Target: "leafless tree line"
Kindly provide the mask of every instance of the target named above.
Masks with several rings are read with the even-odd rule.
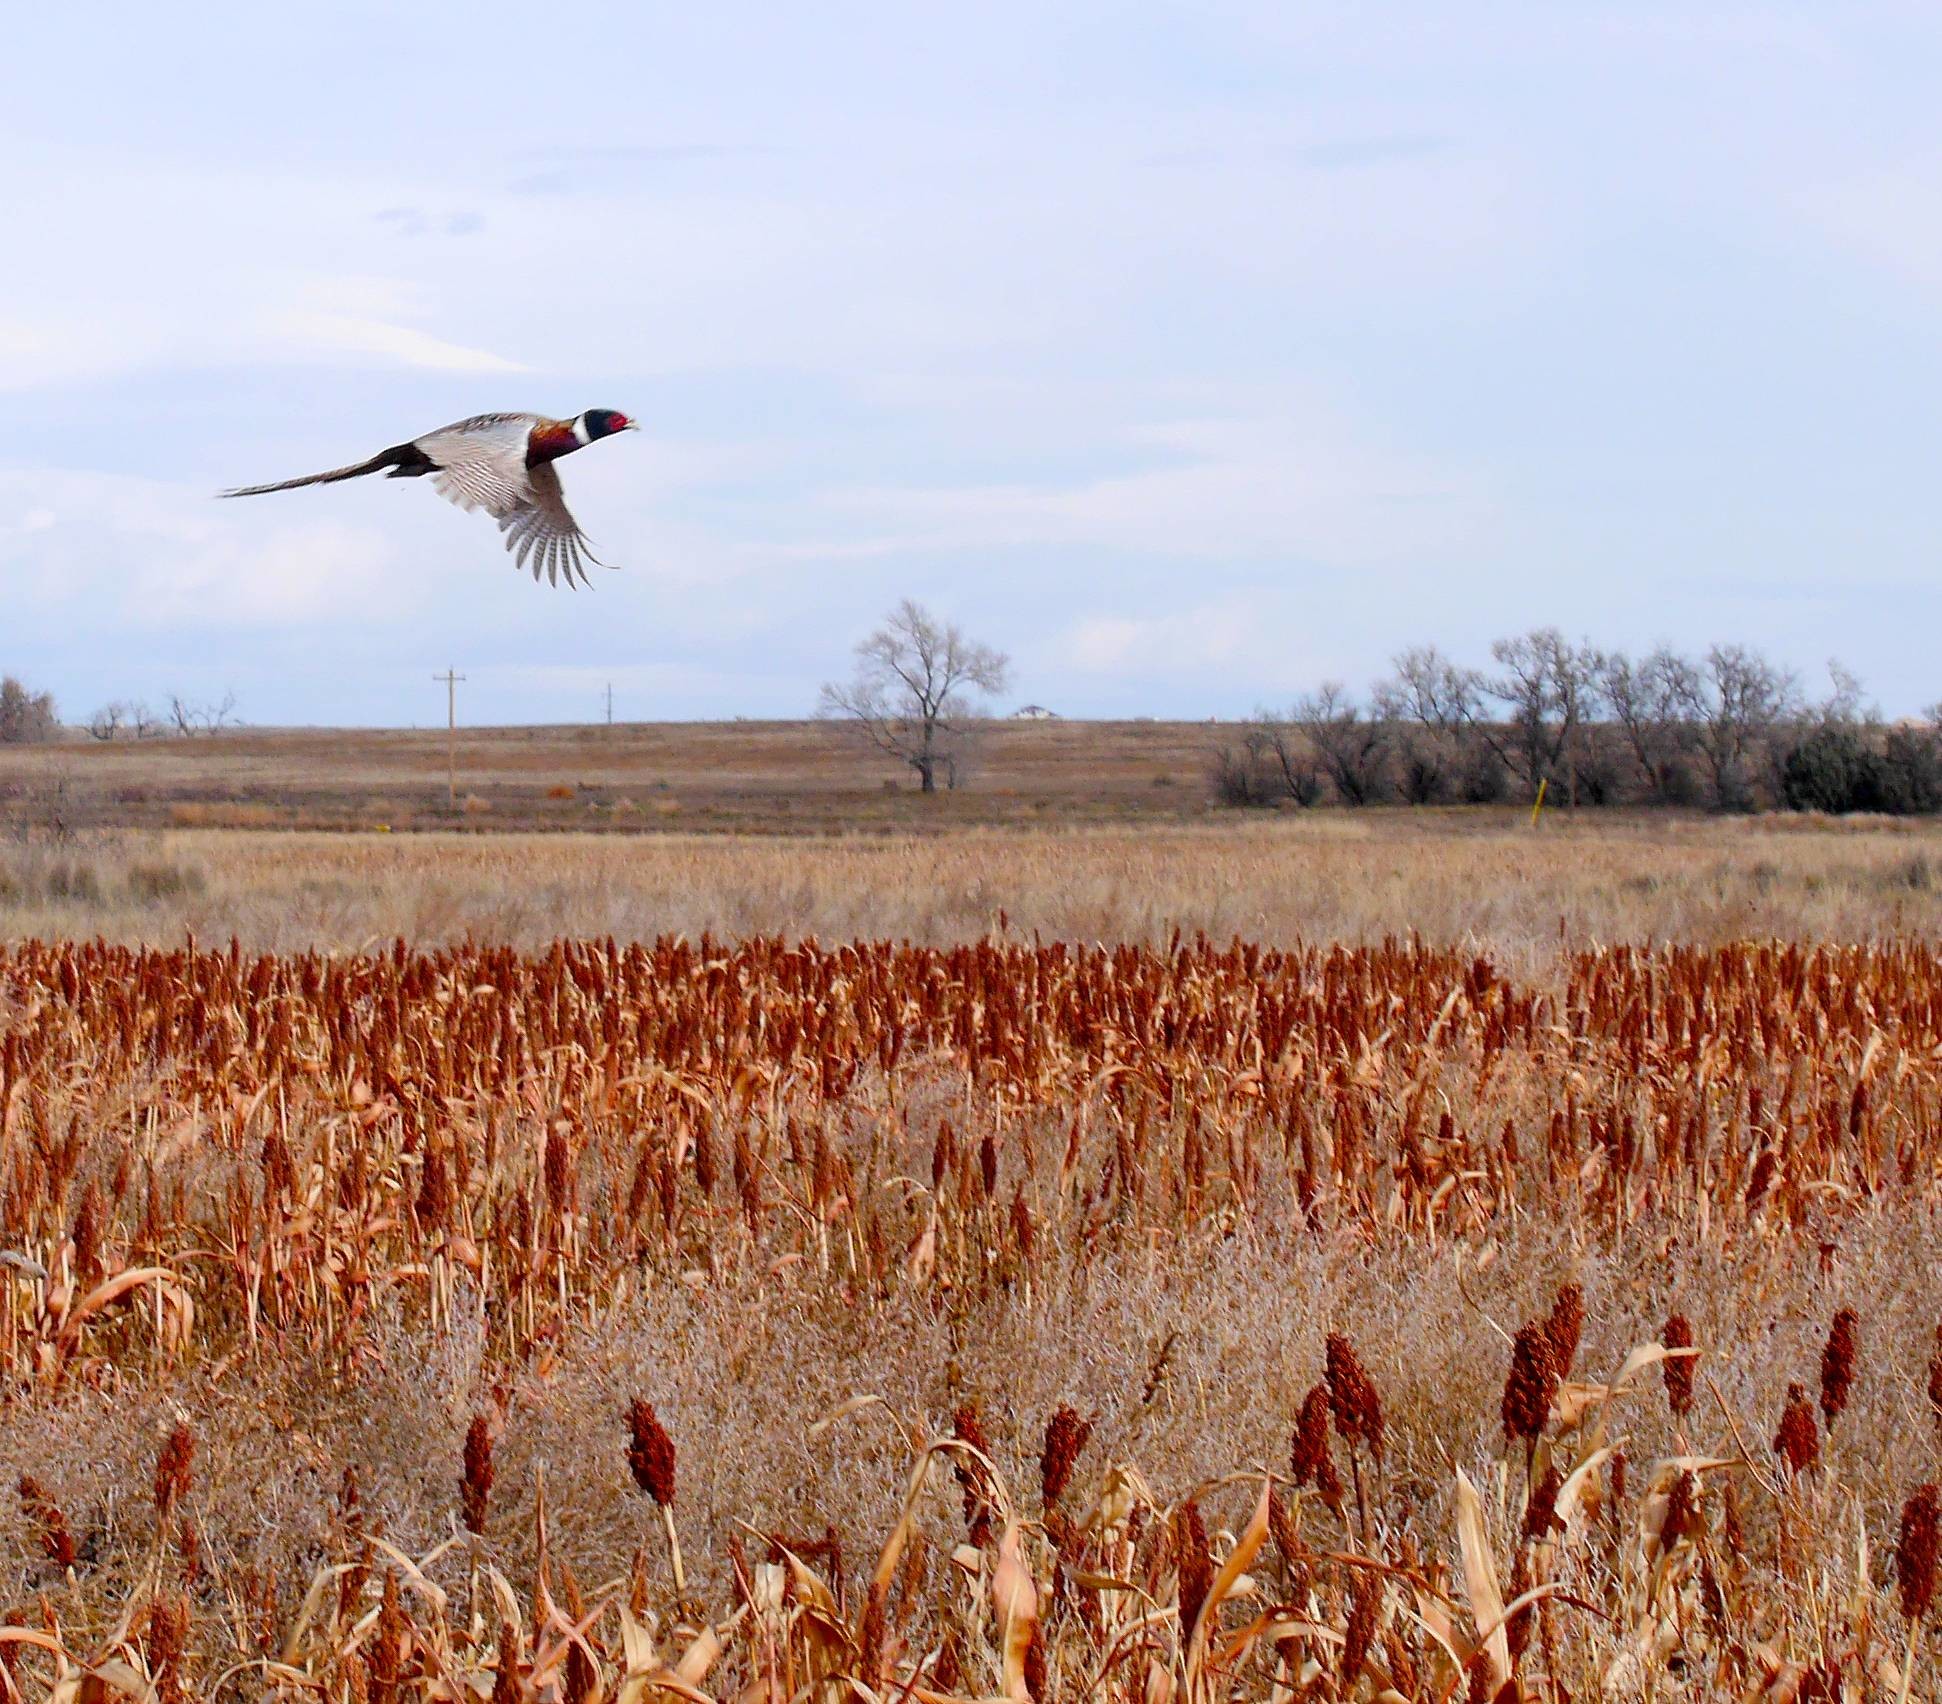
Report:
[[[1802,766],[1888,761],[1921,770],[1909,796],[1926,799],[1929,771],[1942,769],[1932,733],[1880,729],[1857,680],[1837,663],[1829,664],[1832,692],[1811,702],[1796,674],[1743,645],[1716,644],[1697,657],[1663,646],[1640,658],[1570,640],[1551,627],[1493,643],[1489,668],[1464,667],[1433,646],[1411,648],[1393,659],[1392,673],[1361,702],[1339,683],[1329,681],[1283,710],[1263,711],[1213,760],[1217,796],[1233,804],[1316,803],[1329,796],[1344,804],[1478,802],[1533,798],[1541,785],[1557,804],[1632,802],[1703,805],[1727,811],[1821,799]]]
[[[172,694],[167,709],[159,714],[141,700],[116,700],[102,706],[91,716],[87,730],[96,740],[149,739],[167,736],[213,735],[237,725],[236,700],[233,690],[218,701],[194,701]]]

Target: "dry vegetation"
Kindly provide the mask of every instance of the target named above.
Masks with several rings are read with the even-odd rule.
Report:
[[[759,939],[315,955],[18,943],[0,957],[0,1359],[8,1379],[0,1442],[17,1482],[1,1527],[6,1684],[29,1696],[432,1698],[1062,1698],[1887,1697],[1931,1687],[1937,1416],[1935,1213],[1942,1130],[1942,960],[1931,945],[1569,948],[1537,978],[1510,974],[1477,951],[1420,946],[794,945]]]
[[[0,828],[58,820],[72,827],[388,828],[560,829],[627,834],[729,830],[739,833],[935,832],[968,824],[1179,820],[1208,814],[1213,755],[1234,728],[1194,723],[996,722],[989,724],[960,768],[965,790],[919,798],[908,768],[867,748],[850,727],[830,721],[461,728],[457,744],[458,810],[448,807],[446,730],[229,730],[217,737],[104,743],[77,737],[56,744],[0,747]]]
[[[35,830],[0,853],[0,1697],[350,1700],[1317,1699],[1934,1697],[1942,1308],[1942,844],[1915,826],[1375,811],[1230,824],[814,838]]]
[[[478,940],[541,949],[555,937],[650,939],[662,934],[907,939],[942,945],[1004,931],[1027,938],[1162,943],[1174,932],[1287,944],[1297,940],[1374,943],[1391,934],[1476,947],[1507,967],[1537,975],[1565,948],[1589,942],[1779,938],[1853,941],[1942,931],[1942,828],[1928,824],[1588,813],[1531,828],[1527,811],[1333,812],[1202,826],[837,837],[291,834],[230,831],[118,832],[0,841],[0,939],[106,936],[123,942],[240,941],[247,950],[371,949],[401,936],[419,946]]]

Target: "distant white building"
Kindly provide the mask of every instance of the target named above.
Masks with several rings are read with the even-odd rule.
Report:
[[[1012,720],[1048,720],[1059,719],[1057,713],[1042,705],[1030,704],[1020,707],[1012,713]]]

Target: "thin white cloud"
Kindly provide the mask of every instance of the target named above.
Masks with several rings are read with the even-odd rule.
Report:
[[[409,366],[456,372],[519,372],[529,370],[523,365],[487,351],[452,343],[415,328],[369,319],[333,314],[295,314],[280,322],[283,333],[300,344],[357,354],[381,356]]]
[[[377,527],[350,525],[336,519],[215,503],[209,493],[159,481],[87,472],[0,473],[0,569],[19,613],[85,614],[94,633],[275,627],[327,618],[353,604],[362,611],[403,606],[394,544]]]
[[[1169,423],[1126,436],[1125,449],[1164,456],[1161,465],[1057,485],[992,485],[949,488],[866,488],[832,493],[824,500],[833,510],[874,530],[833,553],[883,556],[912,550],[1079,544],[1200,559],[1299,555],[1349,563],[1406,555],[1428,541],[1473,536],[1489,519],[1493,507],[1479,481],[1469,475],[1357,442],[1351,429],[1335,422],[1212,420]]]
[[[1942,287],[1942,192],[1942,160],[1932,156],[1866,171],[1805,190],[1800,198],[1808,217],[1823,233],[1866,262],[1929,290]]]

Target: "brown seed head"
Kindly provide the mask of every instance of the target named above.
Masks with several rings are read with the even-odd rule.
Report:
[[[1526,1507],[1523,1528],[1524,1537],[1531,1541],[1543,1540],[1554,1530],[1563,1531],[1563,1525],[1556,1514],[1556,1501],[1563,1484],[1555,1466],[1547,1468],[1532,1491]]]
[[[73,1232],[75,1276],[83,1287],[92,1286],[100,1277],[102,1269],[101,1246],[101,1211],[98,1188],[91,1178],[83,1188]]]
[[[189,1626],[190,1610],[186,1595],[177,1593],[173,1598],[155,1600],[150,1606],[145,1642],[145,1656],[155,1698],[163,1704],[175,1704],[183,1697],[178,1672]]]
[[[1306,1395],[1299,1409],[1290,1444],[1290,1475],[1297,1487],[1313,1484],[1318,1462],[1329,1455],[1328,1425],[1329,1421],[1328,1395],[1325,1385],[1317,1383]]]
[[[1730,1476],[1726,1481],[1722,1498],[1721,1537],[1728,1556],[1737,1566],[1744,1567],[1746,1560],[1746,1540],[1737,1483]]]
[[[642,1399],[635,1399],[628,1412],[630,1439],[627,1451],[627,1461],[637,1486],[650,1495],[659,1506],[671,1507],[675,1500],[676,1480],[676,1451],[673,1442],[658,1419],[654,1406]]]
[[[395,1573],[387,1570],[384,1581],[379,1617],[370,1655],[373,1704],[393,1704],[397,1697],[402,1655],[408,1627],[401,1606]]]
[[[1829,1427],[1846,1406],[1855,1375],[1857,1318],[1854,1309],[1842,1308],[1834,1317],[1822,1357],[1821,1372],[1820,1407]]]
[[[1665,1359],[1661,1364],[1668,1405],[1673,1414],[1682,1418],[1689,1413],[1693,1403],[1695,1360],[1688,1355]],[[1691,1348],[1693,1344],[1693,1332],[1689,1321],[1683,1313],[1676,1312],[1668,1317],[1662,1332],[1662,1344],[1669,1349]]]
[[[1077,1457],[1084,1449],[1092,1431],[1091,1423],[1081,1419],[1073,1409],[1062,1405],[1047,1423],[1040,1463],[1043,1506],[1047,1511],[1054,1507],[1069,1484]]]
[[[1271,1487],[1269,1494],[1268,1517],[1269,1533],[1281,1558],[1284,1579],[1292,1581],[1296,1569],[1305,1562],[1306,1550],[1294,1522],[1277,1490]]]
[[[59,1568],[64,1570],[73,1566],[76,1558],[76,1547],[63,1512],[45,1488],[33,1476],[23,1475],[18,1482],[18,1493],[23,1513],[36,1528],[38,1540],[43,1553]]]
[[[521,1704],[522,1692],[520,1681],[521,1651],[518,1631],[510,1622],[502,1622],[498,1640],[495,1677],[489,1704]]]
[[[1213,1573],[1203,1519],[1195,1501],[1190,1498],[1176,1510],[1171,1524],[1178,1572],[1180,1637],[1184,1641],[1190,1636],[1211,1588]]]
[[[1660,1543],[1663,1551],[1670,1552],[1699,1525],[1698,1506],[1698,1482],[1691,1472],[1682,1472],[1676,1477],[1669,1493],[1660,1531]]]
[[[883,1671],[883,1651],[886,1631],[885,1588],[874,1579],[869,1586],[857,1644],[857,1666],[861,1679],[874,1689],[881,1686]]]
[[[1353,1572],[1350,1590],[1350,1607],[1340,1661],[1339,1678],[1340,1696],[1352,1696],[1373,1646],[1382,1593],[1381,1577],[1372,1570],[1357,1567]]]
[[[556,1218],[564,1216],[571,1206],[572,1184],[572,1151],[566,1130],[557,1121],[547,1132],[543,1152],[543,1178],[547,1203]]]
[[[1506,1439],[1534,1442],[1544,1429],[1559,1384],[1552,1337],[1546,1322],[1533,1320],[1520,1327],[1513,1342],[1511,1359],[1501,1402],[1502,1423]]]
[[[1029,1264],[1035,1254],[1036,1232],[1029,1208],[1024,1198],[1021,1185],[1015,1192],[1010,1211],[1012,1234],[1020,1256]]]
[[[1467,1665],[1466,1704],[1494,1704],[1493,1669],[1485,1647],[1480,1646],[1472,1654]]]
[[[1801,1384],[1790,1383],[1787,1390],[1787,1399],[1780,1424],[1773,1441],[1773,1447],[1791,1473],[1797,1476],[1817,1466],[1819,1451],[1818,1433],[1812,1409],[1807,1402]]]
[[[953,1471],[962,1487],[964,1514],[971,1543],[981,1548],[989,1543],[993,1534],[993,1503],[986,1489],[986,1471],[983,1462],[962,1452],[952,1452]],[[953,1435],[988,1459],[991,1453],[988,1439],[983,1430],[975,1403],[965,1403],[956,1410],[953,1419]]]
[[[1394,1689],[1407,1699],[1417,1697],[1421,1690],[1416,1656],[1405,1639],[1399,1627],[1392,1623],[1384,1636],[1385,1661],[1394,1684]]]
[[[1581,1338],[1584,1319],[1583,1287],[1573,1282],[1560,1288],[1546,1321],[1546,1325],[1557,1375],[1560,1380],[1569,1378]]]
[[[1046,1647],[1040,1625],[1035,1621],[1031,1627],[1022,1667],[1022,1675],[1029,1697],[1037,1704],[1047,1697],[1047,1666]]]
[[[466,1529],[475,1534],[484,1534],[490,1493],[494,1478],[492,1437],[488,1417],[479,1413],[470,1423],[464,1444],[461,1486],[462,1519]]]
[[[1936,1348],[1929,1364],[1927,1376],[1927,1394],[1938,1427],[1942,1427],[1942,1324],[1936,1329]]]
[[[1380,1462],[1383,1452],[1383,1417],[1379,1396],[1349,1341],[1342,1334],[1329,1334],[1325,1348],[1325,1372],[1330,1408],[1338,1434],[1347,1442],[1365,1444]]]
[[[153,1496],[158,1519],[165,1521],[180,1500],[188,1494],[193,1482],[192,1468],[194,1449],[194,1435],[186,1423],[179,1423],[171,1430],[158,1455],[153,1482]]]
[[[1939,1546],[1942,1542],[1942,1494],[1933,1482],[1920,1485],[1904,1504],[1894,1562],[1903,1616],[1912,1624],[1926,1617],[1935,1595]]]
[[[442,1229],[449,1221],[454,1207],[452,1187],[444,1153],[441,1147],[434,1143],[427,1146],[423,1158],[420,1188],[416,1205],[417,1217],[426,1227]]]

